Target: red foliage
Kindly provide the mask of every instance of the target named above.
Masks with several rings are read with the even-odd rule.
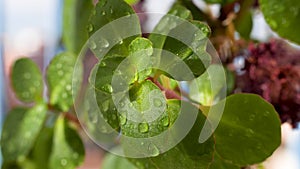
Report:
[[[295,49],[293,48],[283,41],[277,40],[272,40],[268,43],[256,44],[251,44],[248,49],[251,54],[246,58],[245,73],[242,75],[237,77],[237,87],[241,89],[244,92],[255,93],[260,95],[273,104],[277,111],[279,112],[282,122],[290,122],[294,127],[300,120],[300,50]]]

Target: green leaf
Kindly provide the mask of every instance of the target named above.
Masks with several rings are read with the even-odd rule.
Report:
[[[282,1],[278,0],[260,0],[260,8],[262,11],[267,22],[272,29],[274,31],[280,35],[281,37],[289,40],[296,43],[300,44],[300,25],[299,21],[300,13],[300,1],[296,0],[287,0],[282,3]]]
[[[89,28],[91,39],[90,37],[90,42],[91,48],[97,57],[101,57],[105,54],[110,55],[128,56],[128,51],[127,47],[134,38],[141,35],[141,30],[138,16],[135,13],[131,6],[123,0],[100,0],[97,4],[94,12],[90,20]],[[123,18],[120,20],[116,19]]]
[[[86,42],[88,38],[88,25],[90,16],[93,8],[93,4],[92,0],[64,0],[63,19],[63,39],[65,46],[67,50],[74,53],[75,54],[79,54],[83,46]]]
[[[231,3],[237,0],[206,0],[204,1],[210,4],[220,4],[225,5],[229,3]]]
[[[103,161],[102,165],[102,169],[137,169],[133,164],[126,159],[127,158],[117,156],[109,153],[108,155],[107,153]]]
[[[206,51],[206,44],[207,38],[210,34],[210,28],[205,24],[199,21],[188,21],[184,22],[184,20],[176,19],[176,17],[170,15],[174,14],[180,18],[190,20],[192,17],[190,11],[184,7],[180,5],[174,5],[167,16],[163,17],[154,30],[154,32],[149,37],[153,44],[154,48],[159,48],[170,52],[182,59],[185,63],[188,66],[195,76],[199,76],[205,71],[205,67],[209,64],[211,59],[209,55]]]
[[[139,2],[141,0],[126,0],[124,1],[131,5],[133,5]]]
[[[206,72],[204,73],[199,77],[191,82],[190,87],[190,98],[197,102],[202,104],[203,105],[208,106],[212,105],[217,102],[221,99],[224,99],[217,96],[226,88],[226,82],[225,71],[222,65],[215,65],[215,64],[208,67]],[[226,94],[222,96],[226,98]]]
[[[16,108],[11,111],[6,118],[4,123],[3,130],[1,138],[1,148],[4,160],[8,162],[13,161],[24,158],[28,154],[32,147],[41,129],[43,124],[46,117],[47,107],[45,104],[38,104],[30,109],[20,108]]]
[[[251,8],[253,4],[253,0],[245,0],[241,2],[240,6],[241,6],[236,18],[234,21],[234,24],[237,31],[239,32],[240,36],[246,39],[249,39],[252,29],[253,24],[252,17],[252,13]]]
[[[80,137],[77,132],[77,131],[72,128],[70,128],[63,116],[59,116],[56,122],[54,129],[53,142],[52,149],[50,157],[49,162],[50,169],[73,169],[79,166],[83,162],[84,158],[84,147]]]
[[[281,142],[281,123],[277,113],[271,104],[268,103],[259,96],[251,94],[237,94],[230,96],[226,99],[225,108],[220,122],[214,134],[216,145],[216,151],[222,159],[227,160],[237,165],[244,166],[262,162],[274,152]],[[213,120],[218,117],[214,117],[210,119]],[[215,115],[214,110],[211,113]],[[218,107],[217,103],[216,107]]]
[[[161,168],[184,169],[207,169],[209,165],[213,158],[214,142],[212,138],[208,139],[205,143],[199,143],[197,139],[199,133],[204,124],[206,118],[200,111],[197,118],[197,119],[193,127],[187,136],[175,147],[166,152],[155,157],[140,159],[129,159],[140,169],[154,169]],[[171,106],[174,111],[179,111],[180,107],[180,101],[173,100],[168,102],[168,105]]]
[[[176,120],[178,112],[171,111],[171,105],[167,106],[167,102],[164,96],[160,90],[155,84],[148,80],[147,80],[139,84],[135,84],[129,91],[130,100],[120,100],[121,107],[119,119],[123,135],[132,136],[138,138],[144,138],[153,136],[159,134],[165,130]],[[137,119],[140,123],[128,118],[129,117],[133,117]],[[156,119],[149,119],[153,117]]]
[[[223,159],[215,152],[213,160],[209,166],[208,169],[239,169],[241,168],[237,166],[227,161],[226,161]]]
[[[12,76],[11,74],[12,82],[12,86],[16,94],[16,95],[21,101],[26,102],[30,102],[37,101],[42,99],[43,88],[43,84],[41,72],[38,66],[31,59],[25,58],[21,58],[14,63],[12,70]]]
[[[44,164],[49,164],[49,160],[51,152],[53,137],[53,128],[48,127],[44,127],[41,131],[39,135],[36,140],[35,145],[32,150],[32,157],[31,157],[35,164],[37,169],[39,168],[48,169],[49,169],[49,166]]]
[[[62,111],[68,111],[73,104],[73,100],[72,93],[74,97],[75,97],[77,93],[77,89],[73,89],[72,82],[77,82],[81,80],[79,78],[82,76],[79,74],[73,77],[74,67],[76,63],[76,58],[73,54],[69,53],[62,53],[56,56],[55,56],[48,67],[46,77],[47,75],[47,80],[49,88],[50,102],[50,104]]]
[[[153,31],[154,32],[149,35],[149,40],[151,40],[153,44],[153,48],[162,49],[166,40],[167,36],[160,34],[156,34],[162,32],[163,32],[167,34],[171,29],[173,29],[179,24],[178,21],[174,21],[171,19],[171,22],[169,18],[174,18],[172,17],[176,16],[183,19],[192,19],[192,17],[191,12],[184,7],[180,5],[177,4],[173,6],[168,13],[168,15],[164,16],[156,26]],[[171,16],[170,17],[169,15],[173,15]]]
[[[187,8],[187,9],[191,11],[192,15],[194,20],[204,21],[206,17],[206,14],[199,9],[193,2],[194,1],[188,0],[178,0],[178,3],[183,6]]]

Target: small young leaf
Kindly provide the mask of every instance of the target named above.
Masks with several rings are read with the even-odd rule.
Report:
[[[160,90],[155,84],[148,80],[147,80],[139,84],[133,85],[129,91],[129,95],[130,99],[126,101],[122,100],[119,102],[129,106],[128,107],[124,106],[124,111],[122,108],[119,118],[122,123],[122,118],[126,118],[126,122],[119,124],[121,125],[122,133],[125,135],[134,137],[138,138],[139,137],[145,138],[146,137],[150,137],[159,134],[165,130],[176,120],[178,112],[170,111],[170,106],[168,110],[167,102],[164,96]],[[129,118],[133,117],[139,121],[139,123]],[[164,125],[164,119],[166,119],[166,123]],[[136,126],[133,129],[132,126]]]
[[[43,88],[43,84],[41,72],[39,68],[31,59],[27,58],[21,58],[14,63],[12,71],[12,77],[11,75],[12,81],[12,85],[17,97],[22,101],[25,102],[31,102],[39,100],[42,98]]]
[[[88,22],[93,8],[93,4],[92,0],[64,0],[63,21],[63,40],[67,50],[74,53],[75,54],[79,54],[83,46],[86,42],[88,38]]]
[[[3,130],[1,138],[1,148],[4,160],[7,162],[15,161],[19,158],[24,158],[28,154],[32,147],[34,142],[40,131],[46,117],[47,106],[44,104],[38,104],[30,109],[20,108],[16,108],[11,111],[8,115],[4,123]]]
[[[103,161],[102,165],[102,169],[137,169],[133,164],[126,159],[127,158],[117,156],[109,153],[109,154],[106,155]]]
[[[74,68],[74,67],[76,63],[76,58],[73,54],[69,53],[62,53],[53,58],[53,59],[48,67],[46,77],[47,75],[47,80],[49,88],[50,100],[50,104],[56,107],[62,111],[68,111],[73,104],[73,100],[72,93],[75,97],[77,92],[74,88],[73,90],[72,82],[76,82],[80,81],[80,75],[73,76]],[[71,92],[73,91],[74,93]]]
[[[54,129],[53,142],[52,149],[50,157],[49,162],[50,169],[73,169],[77,167],[83,162],[84,158],[84,147],[81,139],[77,132],[74,129],[70,128],[63,116],[59,116],[56,122]]]
[[[271,155],[281,143],[281,129],[278,114],[273,107],[259,96],[251,94],[236,94],[228,97],[226,100],[224,112],[218,127],[215,132],[216,150],[222,159],[228,160],[237,165],[244,166],[261,162]]]
[[[208,106],[212,105],[218,101],[223,98],[216,97],[221,93],[219,92],[224,91],[224,90],[226,86],[226,82],[225,71],[222,65],[212,65],[210,66],[209,66],[205,73],[204,73],[199,77],[191,82],[190,87],[190,96],[193,100],[202,104],[203,105]],[[226,95],[223,96],[226,97]]]
[[[282,37],[287,39],[293,42],[300,44],[300,25],[299,21],[300,13],[300,1],[298,0],[285,0],[283,4],[282,1],[278,0],[260,0],[260,7],[262,11],[267,22],[272,29]]]

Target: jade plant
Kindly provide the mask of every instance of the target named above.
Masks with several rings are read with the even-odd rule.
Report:
[[[234,93],[234,73],[228,69],[226,59],[216,56],[221,61],[217,65],[214,57],[215,53],[208,50],[212,46],[209,41],[210,37],[218,52],[220,47],[212,39],[223,37],[232,40],[234,31],[238,32],[243,39],[249,39],[251,20],[251,9],[256,7],[258,3],[251,0],[240,1],[228,0],[206,0],[207,3],[216,3],[221,5],[221,14],[218,19],[213,19],[209,12],[199,8],[188,0],[177,0],[167,14],[163,16],[152,32],[142,34],[143,21],[146,17],[136,13],[130,4],[136,3],[139,1],[101,0],[94,2],[90,0],[65,0],[64,7],[63,40],[65,51],[55,56],[49,64],[44,76],[36,63],[28,58],[21,58],[14,63],[11,70],[11,84],[16,96],[23,104],[10,110],[5,120],[1,137],[1,149],[4,161],[2,169],[22,168],[27,169],[73,169],[78,167],[84,162],[85,152],[82,137],[78,134],[84,131],[101,147],[101,141],[107,135],[116,133],[115,141],[105,140],[108,145],[119,145],[123,151],[120,155],[106,146],[102,147],[108,151],[103,164],[102,169],[192,169],[196,168],[217,169],[236,169],[262,163],[277,149],[281,142],[281,121],[274,107],[259,95],[243,93]],[[281,4],[274,13],[271,12],[278,0],[265,1],[261,0],[260,5],[269,25],[281,36],[297,42],[299,29],[281,26],[284,21],[276,16],[281,12]],[[163,140],[153,143],[149,140],[166,132],[170,134],[169,138],[176,139],[183,132],[183,137],[177,140]],[[294,25],[300,8],[296,5],[293,13],[282,13],[285,15],[291,15],[287,21]],[[105,26],[121,18],[131,22],[125,22],[126,27]],[[106,29],[111,30],[106,34],[94,35]],[[84,96],[91,91],[94,101]],[[131,138],[144,140],[140,142],[130,142]],[[182,36],[188,39],[188,43],[180,41]],[[235,12],[234,5],[240,5],[240,10]],[[117,39],[105,38],[109,33]],[[125,33],[134,32],[128,36],[120,36]],[[91,66],[88,72],[84,65]],[[96,105],[97,111],[93,109],[92,103]],[[230,13],[234,14],[235,18],[230,18]],[[146,154],[137,155],[139,151]],[[189,73],[181,73],[188,69]]]

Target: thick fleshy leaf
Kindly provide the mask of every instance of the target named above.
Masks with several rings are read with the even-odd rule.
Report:
[[[134,165],[126,159],[127,158],[117,156],[112,154],[107,154],[104,159],[102,165],[101,169],[137,169],[135,165]]]
[[[53,128],[44,127],[41,131],[39,135],[36,140],[35,145],[32,150],[32,154],[31,157],[35,164],[37,169],[38,168],[49,169],[49,165],[48,167],[50,157],[53,140]]]
[[[215,132],[216,151],[220,156],[223,159],[230,161],[234,164],[244,166],[261,162],[271,155],[281,143],[281,132],[280,121],[277,113],[271,104],[268,103],[259,96],[251,94],[236,94],[228,97],[226,100],[224,111],[220,122]],[[213,119],[218,117],[213,117]]]
[[[12,81],[12,85],[17,97],[22,101],[25,102],[31,102],[39,100],[42,98],[43,88],[42,74],[38,66],[31,59],[27,58],[21,58],[14,63],[12,70],[12,75],[11,77]]]
[[[88,38],[88,23],[93,7],[93,1],[91,0],[64,0],[63,21],[63,40],[66,48],[69,52],[73,52],[75,54],[79,54],[83,46],[86,42]]]
[[[198,142],[197,138],[204,124],[205,116],[199,113],[196,121],[193,127],[187,136],[176,146],[170,150],[166,152],[155,157],[140,159],[129,159],[140,169],[153,169],[162,168],[183,169],[207,169],[209,165],[213,158],[214,142],[212,138],[209,139],[205,142],[201,144]],[[172,101],[168,103],[176,109],[179,110],[180,105],[180,101]]]
[[[6,118],[4,123],[2,135],[1,140],[1,148],[4,160],[8,162],[16,160],[20,158],[24,158],[28,154],[32,147],[41,129],[43,124],[46,117],[47,107],[45,104],[38,104],[30,109],[20,108],[16,108],[11,111]]]
[[[74,68],[74,67],[76,63],[76,58],[73,54],[69,53],[61,53],[53,58],[47,70],[47,80],[49,88],[50,102],[50,104],[54,106],[62,111],[68,111],[73,104],[73,100],[72,93],[74,97],[76,94],[77,90],[73,89],[72,82],[77,82],[81,79],[78,79],[82,76],[80,75],[73,76]],[[74,93],[71,92],[73,91]]]
[[[285,38],[293,42],[300,44],[300,25],[299,21],[300,13],[300,1],[296,0],[285,0],[283,4],[282,1],[278,0],[260,0],[260,8],[262,11],[267,22],[271,28],[283,38]]]
[[[137,36],[141,36],[141,30],[138,17],[135,13],[131,6],[123,0],[99,0],[96,6],[92,16],[90,20],[89,28],[90,36],[92,37],[90,42],[91,44],[91,48],[98,58],[103,56],[103,54],[110,55],[114,55],[127,56],[128,52],[127,48],[131,41]],[[92,35],[97,32],[96,36],[92,36]],[[122,18],[122,19],[117,21],[115,20]],[[98,33],[97,31],[101,29]]]
[[[57,120],[54,129],[54,131],[52,149],[49,161],[49,168],[52,169],[73,169],[79,166],[83,162],[84,158],[84,147],[81,139],[76,130],[75,130],[69,126],[63,116],[59,116]]]

